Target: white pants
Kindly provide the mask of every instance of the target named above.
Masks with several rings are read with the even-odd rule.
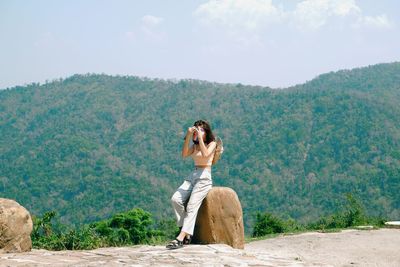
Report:
[[[203,200],[212,187],[212,180],[211,173],[208,169],[202,168],[196,168],[193,172],[186,177],[185,180],[173,195],[171,198],[172,203],[175,213],[177,220],[178,227],[182,227],[182,231],[183,231],[191,235],[193,235],[197,214]],[[185,211],[185,203],[187,205]]]

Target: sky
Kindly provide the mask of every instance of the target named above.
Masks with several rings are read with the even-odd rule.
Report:
[[[69,77],[74,74],[99,73],[169,79],[196,79],[226,83],[238,83],[282,88],[306,82],[323,73],[382,63],[400,61],[400,0],[218,0],[144,0],[114,1],[74,0],[0,0],[0,89],[37,82],[42,83],[56,79]]]

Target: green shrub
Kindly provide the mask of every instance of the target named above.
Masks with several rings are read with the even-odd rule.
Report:
[[[280,218],[276,217],[270,213],[266,212],[267,213],[263,213],[257,212],[256,216],[256,220],[254,228],[252,235],[254,237],[264,236],[268,234],[276,233],[280,233],[284,232],[285,227],[285,223]]]
[[[347,203],[346,203],[343,214],[342,215],[344,222],[344,227],[348,227],[361,225],[366,223],[367,222],[367,218],[365,214],[365,210],[363,206],[362,205],[360,200],[349,193],[347,193],[346,196]]]
[[[161,235],[159,232],[151,228],[153,222],[151,218],[151,214],[139,208],[135,208],[129,211],[116,214],[110,219],[94,223],[90,225],[100,236],[105,238],[109,244],[116,245],[114,246],[129,244],[133,244],[148,243],[149,239],[154,236]]]
[[[379,227],[384,225],[385,219],[383,218],[373,218],[366,215],[365,210],[359,198],[355,197],[350,193],[345,193],[345,202],[342,206],[339,211],[331,215],[322,217],[316,221],[303,225],[299,224],[291,218],[285,221],[269,213],[262,213],[258,212],[256,215],[256,220],[252,235],[254,237],[264,236],[268,234],[288,232],[307,230],[317,230],[338,229],[351,227],[368,224],[374,225]]]
[[[372,224],[378,226],[384,225],[384,218],[373,218],[369,217],[365,214],[365,210],[359,198],[355,197],[350,193],[345,193],[345,203],[339,211],[332,215],[326,216],[321,218],[315,222],[308,224],[308,229],[319,229],[323,230],[326,229],[345,228],[368,224]]]
[[[180,232],[175,219],[165,219],[158,221],[155,226],[155,230],[156,228],[160,233],[160,235],[159,235],[161,239],[166,240],[174,239],[179,233]]]
[[[135,208],[129,211],[116,214],[109,219],[97,222],[74,229],[70,229],[58,223],[54,224],[52,222],[56,217],[56,211],[47,212],[41,217],[32,216],[34,224],[31,236],[33,247],[38,248],[42,248],[52,250],[62,250],[91,249],[108,246],[118,246],[136,244],[160,242],[164,240],[168,236],[164,230],[168,229],[166,224],[163,230],[153,228],[153,222],[151,218],[151,214],[139,208]],[[171,223],[171,222],[168,223],[168,227]]]
[[[74,250],[81,249],[79,250],[86,249],[92,249],[100,247],[104,244],[103,240],[90,228],[88,226],[84,226],[78,229],[73,229],[64,234],[60,236],[61,243],[65,246],[63,249]]]
[[[36,239],[42,236],[48,236],[52,235],[53,231],[53,226],[51,222],[52,219],[56,216],[56,212],[54,211],[49,211],[51,212],[47,212],[41,217],[32,216],[33,224],[32,236],[35,240]]]

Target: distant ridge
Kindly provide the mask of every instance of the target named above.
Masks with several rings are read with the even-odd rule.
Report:
[[[216,133],[223,138],[226,149],[223,158],[213,169],[213,180],[215,185],[229,186],[237,192],[242,203],[247,231],[256,211],[270,211],[282,216],[308,221],[337,210],[344,200],[343,195],[349,191],[362,200],[370,214],[385,216],[393,220],[400,218],[400,107],[400,63],[396,62],[323,74],[306,83],[281,90],[275,90],[267,87],[217,83],[190,79],[177,81],[129,76],[112,76],[101,74],[76,75],[46,83],[15,87],[0,91],[0,156],[0,196],[15,199],[36,215],[53,209],[59,212],[64,223],[78,224],[104,218],[116,212],[140,206],[159,218],[173,218],[170,196],[194,165],[190,160],[181,160],[182,137],[187,128],[200,118],[209,120]]]

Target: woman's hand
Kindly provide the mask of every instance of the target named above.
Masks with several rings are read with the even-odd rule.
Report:
[[[195,129],[194,125],[193,127],[189,127],[187,131],[187,136],[188,134],[191,135],[194,133]]]
[[[203,139],[204,129],[195,127],[195,130],[197,134],[197,136],[200,142],[201,139],[202,141]]]

